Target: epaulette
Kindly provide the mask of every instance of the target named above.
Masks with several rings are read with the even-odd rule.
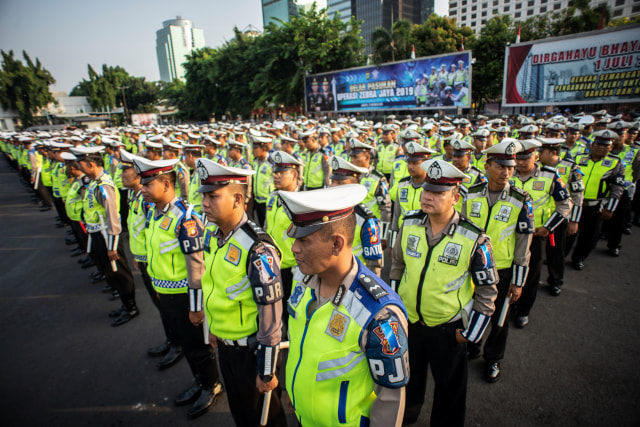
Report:
[[[282,257],[281,252],[277,245],[271,236],[267,233],[260,227],[249,219],[246,223],[241,226],[241,229],[251,237],[254,241],[249,252],[253,252],[260,244],[266,243],[274,247],[279,257]]]
[[[473,232],[477,234],[483,233],[483,229],[474,223],[464,216],[461,215],[459,221],[458,226]]]
[[[548,166],[544,166],[543,164],[540,169],[540,174],[544,176],[549,176],[547,177],[553,178],[557,177],[557,173],[556,169]]]
[[[388,295],[388,293],[383,287],[379,285],[377,278],[373,276],[363,274],[359,274],[358,279],[359,282],[362,286],[371,296],[376,301],[382,297]]]
[[[556,167],[562,163],[566,163],[568,165],[566,166],[571,166],[576,165],[576,162],[573,160],[572,159],[568,159],[564,158],[565,159],[560,159],[559,163],[556,166]]]
[[[407,211],[407,212],[404,217],[406,221],[408,219],[420,218],[420,219],[425,217],[427,214],[421,210],[410,210],[412,211]]]
[[[510,186],[511,194],[513,197],[522,202],[525,200],[528,195],[528,193],[522,189],[519,188],[514,186]]]
[[[480,193],[485,190],[484,189],[486,185],[486,183],[476,183],[478,184],[471,185],[468,189],[467,194],[478,193]]]
[[[399,183],[404,182],[409,182],[411,180],[411,176],[407,176],[402,178],[398,181]]]
[[[384,174],[380,172],[376,169],[375,169],[371,172],[370,176],[373,176],[379,179],[384,178]]]
[[[354,209],[357,215],[367,219],[376,217],[373,213],[368,207],[363,204],[357,204]]]
[[[608,155],[607,153],[607,157],[611,157],[611,158],[619,161],[622,159],[617,155],[609,153]]]

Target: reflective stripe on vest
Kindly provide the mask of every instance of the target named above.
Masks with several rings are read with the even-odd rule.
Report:
[[[213,235],[212,228],[206,228],[204,243],[205,273],[202,278],[202,284],[205,307],[211,333],[222,339],[236,340],[250,336],[258,330],[258,309],[253,296],[253,290],[247,272],[247,260],[249,256],[249,251],[256,241],[241,228],[238,228],[222,247],[218,248],[217,240]]]
[[[426,228],[419,225],[422,218],[413,218],[406,219],[403,227],[401,244],[405,264],[405,268],[398,292],[406,306],[410,322],[414,323],[422,320],[429,326],[437,326],[448,322],[459,314],[472,298],[474,289],[471,277],[468,271],[469,263],[479,235],[458,224],[452,236],[447,235],[431,249],[427,243]]]

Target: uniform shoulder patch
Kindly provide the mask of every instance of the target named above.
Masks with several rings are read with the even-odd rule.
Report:
[[[459,221],[458,226],[475,233],[479,234],[483,232],[482,228],[477,225],[465,217],[464,216],[460,216],[460,220]]]
[[[426,212],[425,214],[422,210],[411,210],[406,212],[404,219],[424,218],[426,216]]]
[[[357,215],[358,215],[366,219],[376,217],[373,213],[369,208],[362,204],[357,204],[354,209]]]
[[[409,176],[401,178],[398,182],[401,183],[406,182],[410,182],[411,178],[411,176]]]
[[[472,185],[468,189],[468,194],[475,193],[479,193],[483,191],[485,187],[485,183],[480,183]]]
[[[361,273],[358,277],[358,281],[373,298],[377,301],[384,296],[388,295],[388,293],[382,285],[378,281],[375,277]]]
[[[374,169],[370,176],[376,179],[376,180],[380,180],[380,179],[384,178],[384,174],[383,174],[376,169]]]
[[[527,196],[528,194],[527,192],[520,188],[513,186],[510,187],[511,192],[511,196],[515,198],[517,200],[523,202]]]

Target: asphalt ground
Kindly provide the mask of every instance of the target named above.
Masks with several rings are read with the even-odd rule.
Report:
[[[162,373],[155,368],[156,360],[147,356],[146,349],[161,343],[164,339],[158,313],[142,286],[140,274],[134,273],[141,316],[118,328],[111,327],[107,312],[118,307],[121,302],[110,302],[101,291],[104,283],[91,284],[88,277],[90,270],[82,270],[65,245],[66,229],[55,229],[55,211],[40,212],[16,173],[0,158],[0,420],[4,426],[73,425],[118,426],[233,425],[225,395],[208,413],[195,421],[186,421],[187,407],[174,407],[172,398],[191,383],[191,375],[185,360]],[[562,296],[552,297],[542,285],[528,325],[524,330],[511,328],[502,377],[493,385],[481,380],[483,365],[481,360],[471,361],[468,388],[466,424],[472,426],[634,426],[640,425],[640,272],[640,228],[634,227],[632,236],[624,236],[621,258],[609,258],[601,241],[580,273],[567,268]],[[426,402],[417,425],[428,425],[433,386],[430,378]]]

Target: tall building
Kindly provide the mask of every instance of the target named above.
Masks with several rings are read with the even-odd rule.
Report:
[[[284,22],[288,22],[291,16],[298,16],[298,9],[295,0],[262,0],[263,28],[265,28],[272,20],[276,25],[280,25],[278,21],[277,21],[272,18],[277,18]]]
[[[327,14],[331,19],[337,13],[339,13],[342,21],[345,23],[350,20],[352,16],[355,16],[355,0],[327,0]]]
[[[192,21],[177,16],[175,20],[168,20],[163,22],[163,28],[156,32],[156,47],[160,78],[163,81],[170,82],[176,79],[184,79],[185,70],[182,64],[185,60],[186,56],[193,50],[201,48],[205,46],[204,31],[194,27]]]
[[[449,0],[449,17],[456,18],[459,25],[472,28],[477,35],[492,17],[502,15],[508,15],[515,21],[524,21],[532,17],[549,12],[558,13],[569,6],[569,0]],[[589,6],[593,8],[605,2],[611,11],[611,17],[616,18],[640,14],[640,0],[591,0]]]
[[[430,14],[434,12],[434,0],[351,0],[351,13],[356,19],[364,21],[361,30],[361,34],[365,41],[367,52],[373,51],[370,45],[373,31],[378,27],[382,27],[389,30],[396,21],[404,19],[409,21],[414,24],[420,24],[424,23]]]

